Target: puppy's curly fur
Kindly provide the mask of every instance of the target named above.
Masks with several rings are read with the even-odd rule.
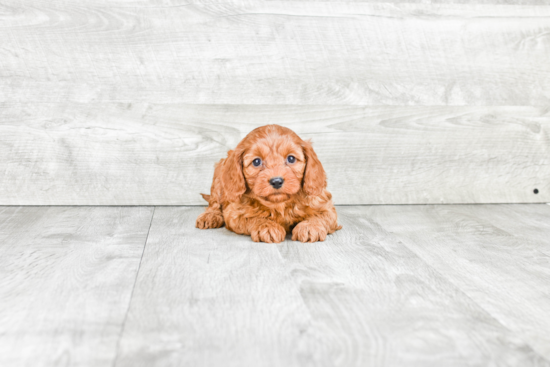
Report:
[[[208,208],[196,219],[196,227],[201,229],[218,228],[224,225],[234,233],[250,235],[254,242],[283,242],[287,232],[292,231],[292,239],[304,242],[324,241],[327,235],[342,228],[337,223],[337,214],[332,201],[332,196],[326,189],[326,175],[323,167],[309,141],[304,141],[290,129],[277,125],[267,125],[253,130],[239,143],[235,149],[228,152],[228,157],[216,164],[210,195],[201,194],[208,203]],[[272,178],[284,179],[282,186],[270,184]]]

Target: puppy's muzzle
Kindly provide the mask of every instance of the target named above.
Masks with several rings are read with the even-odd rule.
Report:
[[[270,185],[274,188],[276,189],[280,189],[283,186],[284,180],[282,177],[274,177],[269,180]]]

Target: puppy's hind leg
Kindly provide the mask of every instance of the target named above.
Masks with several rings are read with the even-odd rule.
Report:
[[[224,225],[224,220],[220,204],[216,202],[211,202],[207,199],[211,199],[209,195],[201,194],[205,200],[209,201],[209,207],[202,213],[198,217],[196,221],[196,227],[200,229],[204,229],[219,228]]]
[[[201,214],[199,216],[196,221],[196,227],[202,229],[218,228],[224,226],[224,218],[222,212],[221,197],[222,187],[220,179],[221,175],[221,169],[224,159],[222,159],[215,167],[213,182],[212,182],[210,195],[205,194],[201,194],[204,200],[209,204],[206,210]]]

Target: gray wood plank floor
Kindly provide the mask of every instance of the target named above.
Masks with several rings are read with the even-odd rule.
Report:
[[[548,206],[535,206],[531,207],[503,205],[496,207],[477,206],[474,212],[468,207],[427,206],[423,207],[392,207],[366,208],[365,213],[368,217],[374,212],[377,221],[381,226],[397,234],[397,238],[426,262],[457,286],[504,325],[530,344],[536,350],[550,361],[550,211]]]
[[[151,219],[153,208],[80,207],[0,207],[0,366],[110,366],[116,354],[116,347],[128,306]]]
[[[523,205],[374,206],[337,207],[343,229],[319,244],[301,244],[288,240],[280,244],[258,244],[224,229],[202,231],[194,228],[194,220],[203,207],[0,207],[0,366],[248,366],[550,366],[549,312],[550,256],[550,205],[527,204]]]

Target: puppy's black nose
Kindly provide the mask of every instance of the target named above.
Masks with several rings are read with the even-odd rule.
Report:
[[[281,188],[284,182],[284,179],[281,177],[274,177],[269,180],[270,185],[276,189],[277,189]]]

